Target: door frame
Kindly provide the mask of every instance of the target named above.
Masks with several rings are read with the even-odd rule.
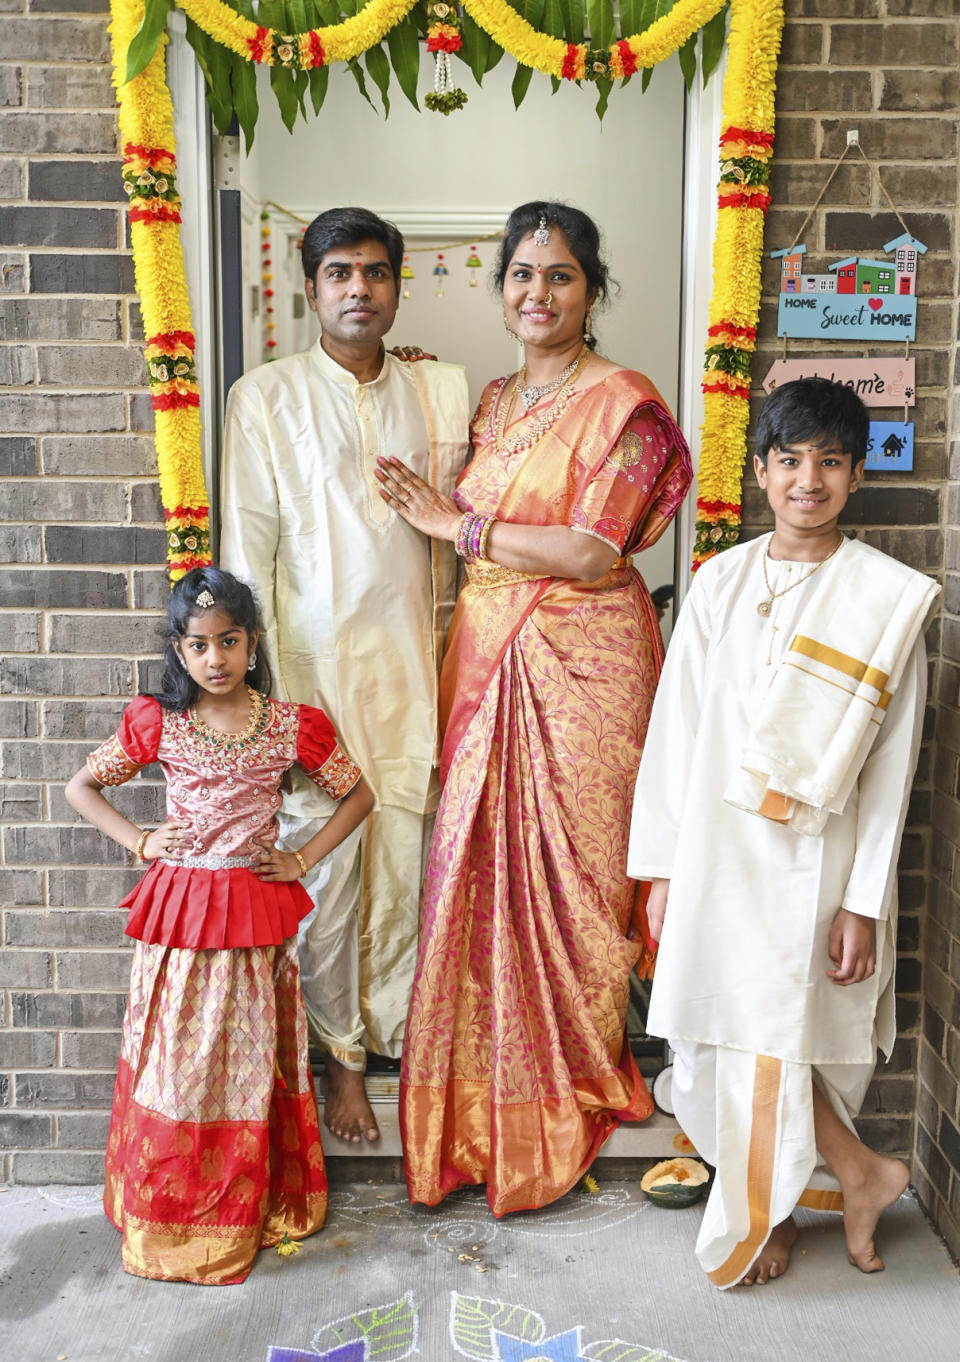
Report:
[[[215,531],[219,476],[217,455],[221,442],[224,403],[216,398],[223,389],[223,348],[220,344],[222,287],[217,261],[224,226],[218,204],[218,191],[230,190],[239,148],[229,148],[230,138],[221,138],[215,151],[201,72],[185,37],[186,25],[183,13],[175,8],[169,16],[168,81],[174,103],[179,182],[184,206],[181,235],[197,345],[196,358],[200,389],[204,473],[211,498],[212,527]],[[683,175],[679,369],[677,421],[689,440],[695,470],[698,465],[704,405],[700,386],[712,288],[712,257],[717,215],[717,151],[722,124],[723,84],[727,53],[705,88],[696,80],[684,103],[684,171]],[[690,566],[695,538],[696,504],[693,494],[686,499],[676,518],[675,581],[675,610],[682,601],[691,580]],[[413,238],[424,225],[406,220],[402,225]]]

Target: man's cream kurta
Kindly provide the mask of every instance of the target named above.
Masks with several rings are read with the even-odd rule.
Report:
[[[376,1051],[398,1054],[415,957],[424,819],[435,809],[437,736],[435,622],[435,580],[430,541],[400,519],[380,498],[374,472],[378,455],[393,454],[447,492],[465,458],[468,411],[465,375],[460,367],[423,362],[420,372],[386,354],[380,376],[364,385],[329,358],[318,341],[310,351],[265,365],[241,377],[228,400],[222,470],[221,564],[255,586],[263,609],[267,652],[277,695],[324,708],[376,794],[379,809],[307,887],[331,886],[319,910],[309,917],[301,939],[307,1008],[333,1053],[358,1067],[362,1064],[361,1036]],[[286,834],[298,845],[335,807],[312,782],[300,778],[285,801]],[[360,842],[365,846],[362,872],[356,858]],[[331,920],[338,911],[357,924]],[[357,987],[343,976],[360,973]],[[311,953],[311,933],[322,946]]]
[[[809,1204],[833,1206],[825,1191],[837,1185],[819,1169],[813,1136],[811,1074],[843,1120],[851,1124],[872,1074],[878,1045],[889,1055],[894,1040],[893,981],[896,928],[896,860],[920,738],[926,679],[924,640],[919,638],[844,810],[830,816],[821,834],[810,837],[724,801],[760,702],[819,581],[810,564],[766,560],[770,586],[778,594],[767,618],[756,607],[769,596],[762,571],[769,535],[712,559],[699,570],[674,630],[654,705],[638,777],[627,870],[635,879],[670,878],[670,889],[648,1020],[650,1032],[668,1038],[674,1050],[673,1102],[680,1122],[703,1156],[720,1167],[698,1241],[698,1257],[717,1285],[728,1286],[742,1278],[773,1225],[790,1214],[806,1187],[821,1189]],[[839,907],[877,919],[877,967],[870,980],[839,988],[827,978],[829,929]],[[843,589],[843,549],[835,560],[839,589]]]

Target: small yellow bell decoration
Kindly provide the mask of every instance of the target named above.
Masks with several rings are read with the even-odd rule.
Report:
[[[404,254],[400,276],[402,280],[406,281],[415,277],[414,271],[409,262],[409,256]],[[405,282],[401,295],[405,298],[410,298],[410,291],[408,286]]]
[[[477,277],[475,271],[482,267],[482,263],[476,252],[476,245],[471,245],[470,250],[471,252],[466,262],[466,266],[471,270],[470,283],[470,287],[476,287],[477,283]]]

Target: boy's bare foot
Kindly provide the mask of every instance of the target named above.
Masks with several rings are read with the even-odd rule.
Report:
[[[782,1276],[789,1266],[790,1253],[797,1236],[797,1229],[792,1216],[774,1227],[765,1245],[747,1273],[741,1280],[740,1285],[764,1284],[769,1280]]]
[[[877,1223],[882,1212],[899,1198],[909,1184],[909,1170],[900,1160],[875,1154],[869,1176],[857,1187],[844,1186],[844,1228],[849,1261],[865,1273],[883,1271],[884,1263],[875,1251],[874,1238]]]
[[[380,1132],[365,1090],[363,1072],[349,1069],[327,1053],[325,1059],[325,1075],[323,1083],[324,1101],[324,1122],[333,1135],[348,1142],[359,1143],[363,1137],[372,1142],[378,1140]]]

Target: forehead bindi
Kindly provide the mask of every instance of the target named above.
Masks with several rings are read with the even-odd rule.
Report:
[[[832,441],[826,444],[821,444],[814,441],[793,443],[777,449],[775,453],[793,457],[799,457],[809,455],[820,457],[834,457],[846,453],[839,441]]]
[[[539,274],[556,270],[562,270],[572,273],[583,273],[576,261],[567,259],[553,261],[549,263],[531,261],[523,259],[518,254],[511,262],[510,269],[522,269]]]
[[[236,623],[222,610],[215,608],[195,614],[189,618],[183,637],[192,640],[212,641],[221,640],[229,636],[244,633],[244,628]]]
[[[362,242],[349,245],[343,245],[335,247],[323,257],[320,267],[322,271],[378,268],[389,269],[389,262],[380,243],[376,242]]]

